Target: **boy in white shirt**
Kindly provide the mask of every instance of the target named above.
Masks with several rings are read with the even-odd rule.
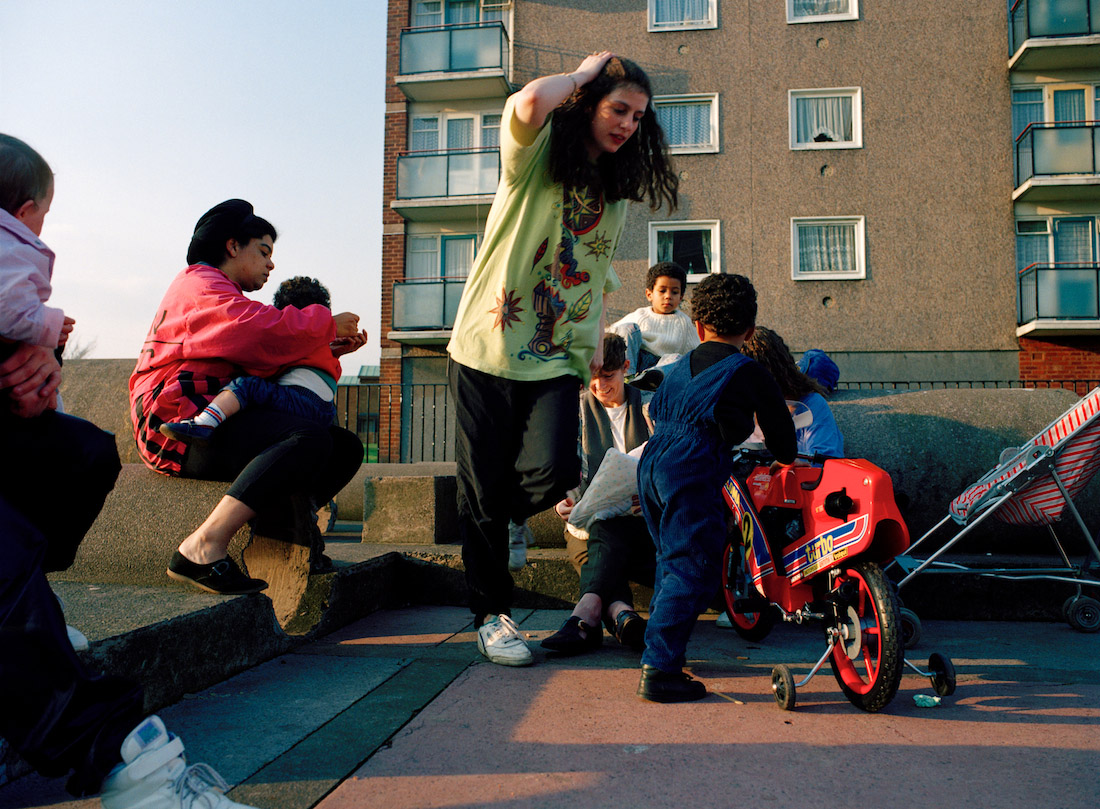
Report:
[[[686,272],[675,262],[661,262],[652,266],[647,273],[645,293],[649,306],[639,308],[613,324],[608,330],[623,337],[627,344],[627,356],[631,367],[640,373],[656,365],[663,356],[686,354],[700,344],[691,318],[678,308],[686,290]]]

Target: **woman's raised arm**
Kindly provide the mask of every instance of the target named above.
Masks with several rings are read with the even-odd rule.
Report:
[[[587,56],[573,73],[556,74],[542,77],[530,82],[516,94],[514,104],[516,121],[527,136],[520,139],[527,143],[532,142],[545,123],[547,116],[559,105],[568,98],[580,87],[594,79],[613,55],[609,50]]]

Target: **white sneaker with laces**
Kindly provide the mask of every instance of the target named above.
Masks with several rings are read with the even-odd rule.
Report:
[[[516,624],[508,615],[501,614],[495,618],[489,619],[478,629],[477,638],[478,649],[489,661],[500,665],[517,666],[524,666],[532,664],[533,656],[526,642],[522,637]]]
[[[533,543],[533,534],[526,521],[519,524],[509,521],[509,570],[514,571],[522,570],[527,565],[527,547]]]
[[[182,740],[167,731],[162,721],[155,715],[147,718],[128,735],[121,746],[122,762],[104,780],[101,796],[102,809],[252,809],[228,799],[224,794],[230,787],[219,774],[206,764],[186,765]]]

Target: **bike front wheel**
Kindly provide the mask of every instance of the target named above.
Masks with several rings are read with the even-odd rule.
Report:
[[[841,571],[833,583],[831,597],[833,616],[831,629],[837,636],[829,659],[834,675],[843,692],[852,704],[868,712],[878,712],[894,698],[900,684],[904,662],[904,652],[901,635],[901,617],[896,597],[880,567],[871,561],[861,561]]]

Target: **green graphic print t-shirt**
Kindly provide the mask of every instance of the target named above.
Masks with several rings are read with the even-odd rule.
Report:
[[[624,226],[626,200],[606,205],[601,195],[581,190],[567,191],[549,179],[548,162],[551,125],[549,117],[530,147],[517,142],[512,129],[515,124],[513,99],[508,100],[503,114],[500,139],[501,180],[487,219],[485,237],[464,288],[448,350],[455,362],[489,374],[519,381],[543,380],[571,374],[588,383],[589,362],[602,335],[598,333],[603,296],[622,286],[610,265]]]

